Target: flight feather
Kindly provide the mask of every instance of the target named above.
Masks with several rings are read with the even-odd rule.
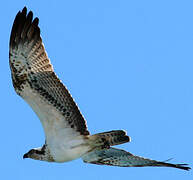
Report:
[[[33,14],[31,11],[27,14],[26,6],[22,11],[18,13],[16,17],[12,28],[10,40],[10,46],[9,59],[10,65],[13,84],[15,90],[20,96],[24,98],[37,114],[42,122],[45,130],[48,128],[44,111],[49,111],[50,115],[53,112],[53,118],[57,112],[59,117],[61,123],[66,124],[62,127],[70,128],[81,135],[88,135],[89,133],[87,129],[86,123],[76,104],[72,98],[69,92],[56,75],[51,64],[46,52],[40,36],[40,29],[38,25],[39,20],[36,17],[33,21]],[[37,99],[38,98],[41,99],[42,105],[40,105],[41,103],[34,100],[35,97],[32,97],[33,92]],[[48,108],[52,107],[53,111],[48,110],[44,109],[47,107]],[[56,123],[54,118],[48,122]]]

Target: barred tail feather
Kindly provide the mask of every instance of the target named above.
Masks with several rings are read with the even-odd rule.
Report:
[[[186,164],[174,164],[158,161],[152,160],[137,156],[135,156],[130,153],[120,149],[113,148],[109,148],[109,149],[97,149],[84,155],[82,158],[84,162],[89,163],[101,165],[107,165],[125,167],[140,167],[149,166],[166,167],[170,167],[177,168],[185,170],[190,170],[191,168],[185,165],[188,165]]]
[[[95,140],[102,143],[97,143],[100,144],[96,146],[98,146],[102,145],[103,148],[109,148],[111,146],[117,145],[125,143],[130,142],[130,140],[131,140],[129,136],[127,136],[125,131],[121,130],[113,130],[111,131],[105,132],[92,135],[90,138],[93,139],[97,139]]]

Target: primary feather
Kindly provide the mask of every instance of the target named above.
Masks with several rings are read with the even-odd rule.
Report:
[[[27,9],[25,8],[20,12],[18,13],[15,19],[12,30],[10,40],[10,53],[9,53],[12,78],[14,87],[17,93],[22,97],[32,106],[36,106],[36,104],[31,102],[35,100],[31,96],[31,90],[36,94],[37,98],[42,99],[48,108],[51,104],[53,111],[48,112],[51,116],[55,116],[56,113],[60,114],[62,119],[56,120],[52,118],[52,123],[62,123],[59,125],[65,124],[65,127],[73,129],[83,135],[88,135],[89,133],[86,126],[86,123],[77,106],[73,100],[70,94],[66,88],[58,78],[54,72],[53,68],[47,55],[43,45],[42,40],[40,36],[40,30],[38,26],[38,17],[33,20],[33,15],[31,11],[27,14]],[[41,115],[39,115],[39,112],[35,112],[41,117],[40,119],[43,123],[44,126],[47,126],[47,121],[41,118],[46,115],[41,110]],[[46,107],[38,107],[39,109],[44,108],[45,111],[49,111]]]
[[[40,36],[39,19],[37,18],[33,19],[33,14],[30,10],[28,14],[25,6],[23,10],[16,15],[11,32],[9,48],[9,61],[13,85],[17,94],[21,96],[32,108],[39,118],[43,126],[46,138],[46,142],[42,147],[32,149],[22,157],[52,162],[63,162],[82,157],[85,162],[99,164],[103,164],[117,166],[162,166],[173,167],[187,170],[190,168],[182,165],[173,164],[151,160],[132,155],[131,153],[110,147],[112,146],[128,142],[130,141],[130,139],[123,130],[116,130],[90,135],[86,125],[86,122],[69,92],[56,75],[46,52]]]

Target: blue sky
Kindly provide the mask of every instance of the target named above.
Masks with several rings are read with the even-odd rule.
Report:
[[[193,1],[168,1],[164,0],[160,1],[126,1],[103,0],[91,1],[78,0],[70,1],[14,1],[6,0],[1,6],[0,14],[1,20],[0,37],[1,41],[0,46],[1,69],[0,73],[1,81],[0,95],[1,99],[1,121],[0,136],[2,145],[0,149],[1,159],[1,170],[0,179],[13,179],[24,180],[39,179],[43,180],[58,179],[82,179],[86,180],[121,179],[142,179],[155,180],[172,179],[179,180],[184,179],[193,180],[193,173],[171,168],[123,168],[93,165],[83,163],[81,159],[70,162],[59,164],[36,161],[28,159],[23,161],[22,157],[29,149],[40,146],[44,143],[44,135],[42,127],[34,112],[30,108],[13,90],[8,62],[8,47],[10,32],[16,13],[26,5],[28,9],[33,11],[35,16],[39,17],[42,38],[47,52],[57,74],[70,91],[87,121],[89,129],[92,134],[115,129],[125,129],[132,138],[132,142],[119,146],[134,154],[158,160],[165,160],[173,157],[172,163],[189,163],[193,168],[193,129],[193,18]]]

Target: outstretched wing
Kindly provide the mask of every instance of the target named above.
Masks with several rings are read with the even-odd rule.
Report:
[[[69,92],[58,78],[54,72],[52,66],[44,48],[40,34],[40,30],[38,26],[38,18],[33,19],[33,13],[30,11],[27,15],[27,10],[25,6],[21,13],[20,10],[15,18],[11,33],[10,41],[9,60],[10,65],[13,84],[15,90],[32,108],[36,113],[40,119],[43,125],[45,133],[47,139],[60,136],[62,138],[70,138],[74,136],[81,135],[88,135],[89,133],[86,126],[86,123],[77,106],[73,100]]]
[[[110,149],[101,149],[95,150],[84,155],[82,158],[84,162],[89,163],[101,165],[121,166],[122,167],[138,167],[151,166],[166,167],[170,167],[177,168],[185,170],[189,170],[191,168],[189,167],[183,166],[187,164],[174,164],[163,162],[152,160],[137,156],[135,156],[128,152],[120,149],[112,148],[108,148]]]

